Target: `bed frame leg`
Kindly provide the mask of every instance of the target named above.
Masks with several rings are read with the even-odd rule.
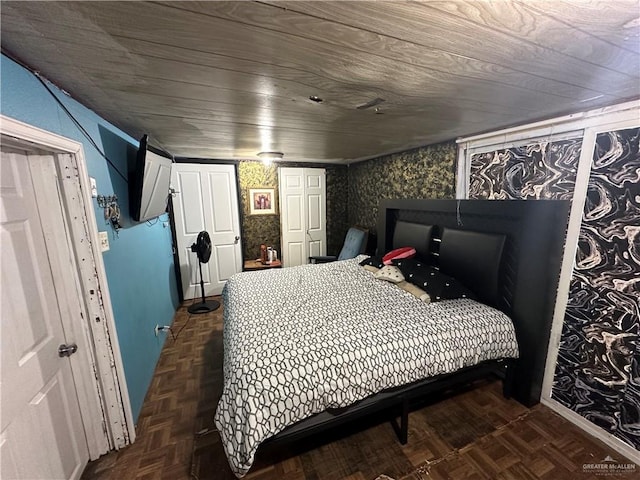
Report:
[[[409,402],[407,398],[403,398],[402,401],[401,408],[400,425],[398,425],[395,416],[391,422],[398,439],[402,445],[406,444],[408,440],[408,424],[409,406]]]
[[[512,360],[506,362],[506,367],[505,376],[503,380],[503,396],[509,400],[512,396],[514,388],[515,376],[515,372],[516,362]]]

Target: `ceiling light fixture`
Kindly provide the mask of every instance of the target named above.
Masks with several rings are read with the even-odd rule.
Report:
[[[324,100],[320,97],[315,95],[308,96],[310,100],[316,103],[322,103],[323,101]]]
[[[272,161],[279,160],[283,159],[284,153],[280,152],[270,151],[266,151],[268,152],[259,152],[257,155],[263,162],[266,165],[270,165]]]

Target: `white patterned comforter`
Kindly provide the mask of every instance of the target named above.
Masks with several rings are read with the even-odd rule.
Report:
[[[238,478],[244,476],[252,465],[259,443],[298,421],[330,408],[344,407],[382,390],[403,385],[431,376],[452,372],[485,360],[518,357],[518,350],[512,321],[502,312],[472,300],[465,299],[426,304],[392,284],[376,279],[358,264],[365,256],[326,264],[236,274],[228,281],[223,292],[224,312],[224,389],[214,417],[231,467]]]

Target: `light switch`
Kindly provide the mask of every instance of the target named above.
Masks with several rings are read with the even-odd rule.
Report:
[[[106,231],[100,231],[99,234],[100,246],[101,252],[104,252],[109,250],[109,245],[108,232]]]
[[[91,197],[96,198],[97,196],[97,186],[95,178],[91,177],[90,178]]]

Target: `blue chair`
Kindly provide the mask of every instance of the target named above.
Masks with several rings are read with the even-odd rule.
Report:
[[[338,256],[313,256],[309,257],[310,263],[326,263],[338,260],[343,260],[353,258],[366,251],[368,238],[368,229],[356,226],[348,229],[343,246]]]

